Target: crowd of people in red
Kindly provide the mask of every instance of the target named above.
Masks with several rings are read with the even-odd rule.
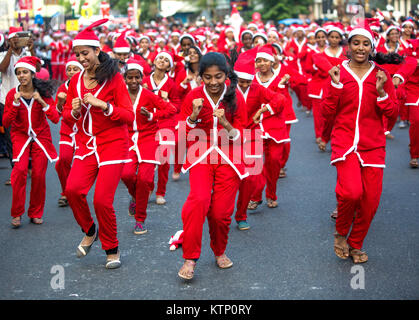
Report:
[[[11,212],[13,228],[20,227],[25,208],[26,176],[31,169],[31,191],[28,215],[32,223],[41,225],[45,201],[45,178],[48,161],[53,162],[62,187],[59,206],[70,206],[85,236],[76,248],[78,257],[86,256],[98,238],[107,255],[106,268],[113,269],[121,265],[116,219],[113,201],[119,181],[123,181],[131,198],[127,212],[134,217],[133,232],[137,235],[146,234],[147,203],[155,187],[154,177],[157,170],[156,203],[164,205],[170,167],[173,163],[172,181],[177,181],[182,173],[189,175],[190,191],[181,211],[183,226],[171,243],[182,246],[184,263],[178,274],[182,279],[192,279],[196,264],[200,256],[203,225],[207,217],[214,259],[220,268],[229,268],[234,264],[225,253],[233,214],[239,230],[248,230],[247,210],[254,210],[262,204],[264,188],[267,208],[278,208],[277,180],[286,177],[285,169],[291,150],[290,129],[298,121],[293,107],[303,108],[308,115],[312,114],[314,123],[313,139],[323,153],[330,141],[331,163],[337,170],[336,196],[337,206],[331,217],[336,220],[334,251],[342,260],[351,256],[355,263],[367,262],[369,256],[361,249],[380,200],[385,162],[385,146],[397,121],[400,127],[409,126],[410,167],[419,168],[419,35],[417,22],[408,19],[399,24],[385,25],[378,17],[356,20],[356,25],[344,25],[339,22],[312,23],[280,29],[260,21],[242,24],[239,28],[221,23],[213,26],[170,28],[166,25],[139,31],[128,27],[109,30],[107,18],[94,23],[72,36],[55,32],[49,46],[51,53],[51,76],[41,76],[42,62],[34,53],[32,40],[25,49],[14,43],[20,28],[11,27],[7,36],[8,49],[0,57],[3,133],[11,139],[8,150],[13,166],[11,181],[13,195]],[[59,152],[54,148],[48,120],[60,124]],[[95,184],[93,204],[98,226],[94,221],[85,197]],[[56,91],[50,77],[61,84]]]

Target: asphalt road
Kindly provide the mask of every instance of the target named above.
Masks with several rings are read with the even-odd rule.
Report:
[[[31,225],[25,213],[21,229],[12,229],[10,223],[11,187],[2,185],[11,173],[7,160],[0,159],[0,199],[1,205],[0,234],[0,299],[73,299],[210,300],[351,299],[419,299],[419,170],[409,169],[408,129],[393,128],[395,139],[388,142],[387,159],[381,203],[364,244],[370,260],[360,268],[354,268],[350,260],[342,261],[333,253],[333,238],[334,224],[329,217],[336,203],[334,191],[336,177],[335,168],[329,165],[330,148],[322,154],[314,143],[312,118],[297,108],[296,113],[300,121],[291,130],[292,145],[287,170],[288,177],[279,181],[279,208],[268,209],[265,202],[254,212],[249,212],[250,231],[239,231],[233,221],[226,254],[234,261],[234,266],[226,270],[217,269],[209,244],[208,227],[204,225],[203,248],[193,281],[185,282],[176,275],[183,262],[181,249],[170,252],[168,242],[171,235],[182,228],[181,209],[189,191],[188,176],[182,176],[179,182],[168,182],[167,205],[157,206],[154,193],[149,204],[147,224],[148,234],[138,236],[133,234],[134,219],[127,214],[129,198],[127,190],[121,181],[116,193],[114,204],[117,216],[118,234],[122,256],[122,268],[107,271],[104,266],[106,256],[97,241],[88,256],[77,260],[75,250],[83,235],[75,221],[70,208],[58,208],[57,203],[60,187],[53,165],[49,165],[47,173],[47,195],[43,226]],[[58,126],[52,126],[53,136],[56,146],[58,141]],[[87,198],[92,205],[93,188]]]

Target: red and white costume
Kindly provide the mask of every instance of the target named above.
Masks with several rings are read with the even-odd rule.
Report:
[[[19,217],[25,213],[26,186],[29,158],[32,159],[31,191],[28,213],[29,218],[41,218],[44,210],[46,187],[45,179],[48,161],[53,162],[57,161],[58,157],[52,141],[49,124],[47,118],[54,123],[58,123],[59,116],[55,108],[55,104],[53,98],[41,97],[49,105],[45,108],[33,98],[28,102],[22,97],[17,105],[14,101],[14,94],[19,91],[19,87],[9,90],[6,97],[3,118],[3,125],[7,127],[11,126],[11,139],[13,147],[13,159],[14,165],[11,176],[12,190],[13,193],[11,213],[12,217]],[[27,66],[31,63],[30,59],[35,57],[26,57],[21,59],[16,63],[15,68],[24,67],[29,69]],[[35,73],[35,62],[31,71]]]
[[[376,73],[382,69],[371,62],[371,66],[361,80],[349,67],[348,61],[344,61],[340,69],[340,84],[329,83],[325,93],[322,110],[327,121],[334,121],[331,141],[332,153],[331,162],[337,169],[336,195],[338,204],[338,214],[336,222],[336,231],[341,235],[347,237],[347,242],[352,248],[361,249],[364,240],[379,204],[382,187],[383,168],[385,167],[385,150],[386,140],[383,125],[383,115],[391,121],[395,121],[397,117],[397,105],[395,91],[390,76],[383,87],[386,94],[383,98],[379,97],[376,88]],[[350,33],[360,32],[355,29]],[[367,34],[363,28],[362,35]]]
[[[147,204],[150,193],[154,188],[154,174],[155,166],[161,164],[162,154],[164,148],[159,148],[160,142],[160,138],[165,138],[159,136],[159,121],[172,116],[176,114],[177,109],[170,103],[165,101],[146,88],[140,87],[138,94],[132,108],[135,115],[134,119],[128,126],[130,141],[130,157],[132,161],[124,167],[122,178],[131,196],[136,199],[136,210],[135,219],[139,222],[144,222],[147,216]],[[150,119],[140,113],[141,107],[145,107],[151,114]]]
[[[411,48],[407,52],[407,56],[405,59],[405,63],[401,65],[399,69],[394,75],[394,77],[399,77],[403,82],[403,86],[405,87],[406,95],[405,105],[408,109],[409,120],[410,124],[409,130],[410,144],[410,155],[412,159],[419,158],[419,69],[418,65],[419,51],[419,39],[409,41],[411,42]]]
[[[189,170],[190,192],[182,209],[182,215],[184,238],[182,246],[184,259],[196,259],[200,257],[203,225],[207,216],[211,241],[210,245],[215,255],[220,256],[224,253],[227,245],[229,228],[235,205],[235,198],[240,184],[240,180],[248,176],[242,160],[241,146],[242,130],[246,125],[247,119],[245,102],[240,92],[236,89],[236,108],[233,115],[222,101],[227,88],[227,86],[216,105],[206,91],[205,86],[200,86],[189,93],[182,104],[180,117],[180,121],[186,121],[186,127],[188,150],[186,160],[181,171],[185,173]],[[213,111],[218,108],[226,109],[226,118],[238,133],[233,137],[229,138],[225,130],[218,122],[218,118],[213,116]],[[192,113],[193,108],[192,104],[193,99],[203,98],[203,106],[194,124],[189,123],[188,118]],[[239,152],[233,152],[235,145]],[[192,131],[195,127],[199,131]]]
[[[113,206],[114,197],[122,172],[125,163],[130,161],[128,151],[129,145],[127,123],[132,123],[134,116],[132,105],[125,83],[121,74],[117,73],[111,78],[91,89],[86,88],[84,82],[84,71],[74,75],[68,89],[67,97],[63,113],[63,118],[71,127],[76,123],[78,128],[77,137],[77,147],[72,167],[67,181],[65,194],[77,222],[86,234],[94,224],[86,198],[88,192],[96,181],[93,203],[99,226],[99,237],[101,241],[103,250],[115,250],[118,246],[116,218]],[[107,21],[107,18],[96,22],[86,28],[77,35],[73,42],[73,46],[86,45],[100,47],[99,40],[92,29],[97,26]],[[83,97],[88,93],[108,104],[107,114],[101,108],[83,104]],[[82,106],[80,114],[75,117],[72,112],[72,102],[74,98],[80,98]]]

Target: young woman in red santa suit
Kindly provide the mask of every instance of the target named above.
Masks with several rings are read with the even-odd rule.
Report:
[[[322,45],[322,49],[321,52],[315,52],[307,58],[308,63],[306,66],[309,71],[312,75],[312,79],[309,84],[308,88],[309,92],[309,96],[312,102],[313,110],[313,115],[316,143],[321,151],[325,151],[327,142],[329,141],[331,128],[324,128],[324,119],[321,110],[321,102],[324,96],[324,92],[329,76],[328,72],[332,67],[341,63],[346,59],[346,50],[340,45],[343,38],[343,32],[337,27],[331,27],[326,35],[328,40],[329,46],[326,45],[323,41],[325,33],[325,29],[319,29],[315,36]],[[323,135],[325,136],[323,141]]]
[[[228,238],[229,227],[234,209],[236,196],[241,180],[247,176],[242,158],[242,130],[247,123],[246,107],[243,97],[236,88],[237,78],[229,68],[224,56],[219,53],[211,52],[202,57],[199,73],[205,84],[192,90],[185,99],[182,105],[180,119],[186,122],[188,137],[188,154],[182,170],[185,174],[189,170],[190,192],[182,209],[183,232],[183,257],[185,261],[178,274],[182,279],[193,279],[196,262],[200,258],[203,226],[207,216],[209,228],[211,249],[213,250],[218,267],[223,269],[231,267],[233,263],[225,254]],[[228,76],[231,82],[229,87],[225,84]]]
[[[235,217],[239,230],[246,230],[250,228],[247,219],[247,209],[253,192],[256,188],[256,193],[262,193],[265,183],[267,186],[266,195],[268,206],[272,208],[277,205],[276,186],[280,171],[283,166],[284,144],[290,141],[282,112],[286,103],[286,98],[282,95],[265,88],[258,83],[253,81],[255,73],[255,68],[254,63],[258,48],[255,48],[240,55],[239,59],[235,63],[234,69],[238,77],[238,89],[242,93],[246,103],[248,118],[246,128],[246,146],[244,146],[244,158],[249,176],[242,181],[240,186]],[[265,153],[265,160],[262,173],[263,153]]]
[[[163,51],[158,53],[154,61],[154,72],[148,77],[144,78],[143,82],[143,86],[166,101],[170,101],[176,108],[176,113],[164,119],[160,119],[158,122],[159,129],[168,130],[172,132],[171,138],[160,135],[160,145],[170,145],[174,149],[166,149],[164,155],[168,161],[171,153],[175,156],[175,163],[179,163],[176,160],[177,153],[175,153],[176,138],[177,136],[175,127],[176,127],[178,120],[178,115],[180,111],[180,101],[175,83],[168,75],[174,64],[174,59],[172,54],[167,51]],[[156,203],[162,205],[166,203],[165,197],[166,191],[166,187],[168,180],[168,175],[170,167],[170,162],[166,161],[158,166],[158,181],[156,193]]]
[[[59,153],[59,159],[56,163],[55,168],[59,178],[62,189],[61,196],[57,203],[61,207],[69,206],[65,193],[66,182],[70,171],[76,146],[76,140],[75,140],[78,129],[76,124],[71,127],[64,121],[62,121],[60,130]],[[67,79],[58,89],[56,95],[56,108],[61,117],[63,111],[63,107],[66,101],[69,83],[73,75],[83,70],[82,65],[77,60],[75,56],[72,56],[67,62],[65,67]]]
[[[305,36],[305,29],[301,26],[297,26],[293,32],[293,37],[287,44],[284,51],[286,52],[290,52],[294,55],[296,59],[291,63],[291,67],[297,70],[298,73],[304,78],[306,72],[304,68],[305,66],[306,53],[307,43],[307,39]],[[307,82],[301,82],[295,85],[293,89],[297,96],[299,101],[299,105],[302,105],[307,108],[307,111],[311,109],[310,101],[308,97],[307,90]]]
[[[114,197],[125,163],[129,162],[127,123],[132,123],[134,116],[132,109],[132,104],[122,76],[119,72],[118,62],[111,59],[108,54],[101,51],[99,40],[92,29],[104,23],[109,19],[102,19],[87,27],[76,36],[73,42],[73,52],[85,70],[73,76],[68,89],[66,102],[64,106],[63,118],[71,127],[76,123],[78,128],[77,137],[77,148],[71,170],[67,180],[65,193],[76,220],[85,235],[76,251],[78,258],[86,256],[89,252],[95,240],[99,238],[107,255],[106,268],[111,269],[117,268],[121,265],[115,212],[113,206]],[[86,197],[94,183],[95,189],[93,201],[99,229],[95,225],[87,202]]]
[[[137,60],[131,59],[127,61],[127,69],[125,75],[125,79],[130,97],[132,102],[135,119],[128,125],[128,129],[131,143],[130,154],[131,162],[125,165],[122,175],[122,179],[127,187],[130,194],[135,201],[135,205],[130,203],[129,211],[130,215],[134,215],[136,222],[133,233],[138,235],[146,233],[147,229],[145,225],[145,221],[147,216],[147,208],[149,196],[154,188],[154,173],[156,165],[161,165],[158,148],[159,144],[158,134],[159,128],[158,123],[166,118],[169,118],[176,114],[177,110],[174,106],[149,90],[141,86],[142,76],[142,68]]]
[[[401,28],[400,46],[402,51],[405,52],[409,51],[411,48],[408,40],[414,38],[414,22],[410,20],[407,20],[402,23]],[[401,129],[408,127],[409,123],[408,121],[409,117],[408,113],[409,109],[404,105],[402,105],[399,110],[400,120],[398,127]]]
[[[292,104],[292,99],[289,93],[289,84],[293,89],[306,80],[297,71],[288,65],[285,65],[283,59],[275,72],[273,66],[275,62],[276,51],[272,45],[269,44],[259,48],[259,51],[256,56],[256,67],[258,71],[253,81],[257,82],[264,87],[276,92],[278,92],[285,96],[286,100],[287,101],[283,112],[289,135],[291,124],[298,122]],[[257,203],[261,203],[262,199],[261,200],[262,193],[253,196],[249,209],[254,209]],[[284,166],[288,160],[290,152],[290,143],[286,143],[284,150]],[[287,176],[283,167],[280,173],[280,179]]]
[[[391,59],[390,63],[383,64],[379,65],[389,73],[392,78],[400,67],[399,65],[402,61],[402,57],[406,51],[400,45],[401,29],[395,26],[390,26],[386,31],[386,41],[381,45],[377,47],[377,52],[381,54],[385,54],[389,57],[394,57],[394,59]],[[397,88],[396,92],[399,103],[399,112],[400,118],[407,119],[408,115],[408,108],[404,105],[406,96],[403,84]],[[391,134],[392,126],[390,128],[387,122],[387,118],[383,117],[384,124],[386,137],[392,139],[395,137]]]
[[[201,52],[198,47],[192,45],[185,54],[187,57],[185,66],[178,73],[175,80],[178,96],[179,101],[183,101],[189,92],[198,87],[202,84],[202,80],[199,74],[199,64],[202,56]],[[177,145],[175,150],[176,154],[176,162],[174,166],[174,171],[172,177],[173,180],[176,181],[180,179],[180,175],[183,163],[184,154],[178,152],[178,147]],[[186,40],[183,39],[184,42],[189,39],[185,38]]]
[[[405,107],[409,108],[408,111],[410,125],[409,129],[410,145],[410,153],[411,159],[409,164],[411,168],[419,168],[419,58],[419,40],[417,39],[408,40],[411,45],[410,49],[405,51],[407,56],[404,64],[401,65],[399,70],[393,75],[393,82],[397,89],[402,83],[405,87],[406,95],[405,103]]]
[[[327,35],[328,47],[321,53],[313,54],[312,58],[315,68],[317,68],[316,73],[316,77],[320,78],[321,87],[315,85],[315,93],[310,96],[313,98],[322,100],[324,95],[325,87],[327,84],[325,78],[328,79],[328,71],[334,66],[339,65],[342,61],[347,59],[346,54],[346,49],[343,45],[343,40],[344,34],[342,29],[336,26],[332,26],[327,29]],[[318,123],[316,135],[316,140],[319,150],[324,151],[326,150],[327,143],[329,142],[332,128],[329,121],[326,126],[322,113],[320,110],[320,116],[318,111],[317,114],[317,123]],[[321,106],[318,105],[319,101],[315,100],[316,107],[321,109]]]
[[[151,66],[153,65],[153,64],[155,53],[150,50],[151,43],[151,39],[146,35],[142,35],[139,39],[139,48],[140,46],[139,52],[142,58]]]
[[[397,106],[395,90],[388,73],[370,60],[374,49],[372,31],[359,27],[352,30],[348,36],[350,60],[346,60],[339,66],[335,66],[330,70],[331,82],[326,89],[325,98],[321,109],[327,121],[334,121],[331,142],[332,152],[331,163],[336,167],[337,173],[336,195],[338,206],[334,247],[335,254],[342,259],[347,259],[350,255],[355,263],[362,263],[368,260],[367,254],[361,250],[370,225],[379,205],[382,190],[383,170],[385,166],[385,151],[386,139],[383,133],[383,115],[394,121],[397,117]]]
[[[19,82],[18,87],[10,90],[6,97],[3,118],[3,125],[7,127],[11,126],[11,139],[13,147],[13,158],[14,166],[11,174],[12,194],[12,201],[11,214],[13,227],[18,228],[21,224],[21,217],[25,211],[26,185],[29,161],[31,157],[32,165],[30,200],[28,214],[31,222],[35,224],[43,224],[42,218],[45,204],[46,186],[45,179],[48,161],[53,162],[59,160],[52,142],[50,130],[47,118],[54,123],[58,123],[59,117],[52,95],[54,90],[50,83],[35,78],[35,74],[41,63],[37,57],[29,56],[20,59],[14,66],[15,73]]]

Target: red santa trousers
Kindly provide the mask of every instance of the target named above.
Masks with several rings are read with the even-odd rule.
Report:
[[[337,171],[337,182],[335,191],[338,205],[338,215],[336,221],[336,231],[341,235],[347,237],[347,242],[352,248],[361,249],[373,218],[378,208],[382,190],[383,168],[373,167],[362,167],[356,154],[351,152],[344,161],[339,161],[334,164]]]
[[[291,143],[276,143],[273,139],[268,139],[264,141],[264,148],[265,160],[263,170],[263,172],[255,178],[253,190],[254,190],[251,197],[253,201],[262,201],[262,193],[266,184],[266,197],[273,200],[277,200],[276,189],[277,191],[277,182],[279,178],[280,170],[284,167],[289,154],[289,148],[287,151],[287,146]]]
[[[139,222],[145,222],[147,215],[147,209],[149,197],[154,188],[154,177],[156,164],[144,162],[140,162],[138,166],[138,171],[136,179],[136,191],[135,195],[136,203],[136,207],[135,220]]]
[[[419,158],[419,107],[417,106],[409,106],[409,117],[410,125],[409,129],[410,143],[410,152],[411,158]]]
[[[227,164],[197,164],[189,170],[190,192],[182,209],[182,216],[184,235],[182,247],[184,259],[196,259],[200,258],[203,227],[206,216],[208,219],[209,230],[210,236],[210,245],[216,257],[222,255],[225,251],[228,240],[228,234],[231,221],[231,217],[234,211],[236,195],[240,184],[240,180],[237,174],[231,166]]]
[[[129,156],[131,160],[132,161],[125,164],[122,172],[121,179],[126,186],[131,197],[135,199],[136,197],[136,190],[137,172],[139,163],[138,162],[138,158],[135,152],[136,151],[131,150],[130,152],[129,150]]]
[[[27,176],[28,170],[29,158],[31,158],[32,164],[30,199],[28,211],[28,216],[31,218],[42,218],[44,210],[46,191],[46,175],[48,160],[43,150],[35,142],[31,142],[26,148],[19,161],[14,163],[11,175],[12,195],[11,217],[18,217],[25,213],[26,190]]]
[[[321,99],[317,99],[313,98],[311,99],[312,105],[312,110],[314,125],[315,138],[321,138],[325,121],[321,111]]]
[[[60,144],[59,153],[59,159],[56,163],[55,168],[62,188],[62,192],[61,195],[65,195],[65,189],[68,176],[70,172],[73,158],[74,150],[73,146],[72,146],[65,144]]]
[[[116,218],[113,203],[116,190],[121,177],[124,164],[122,163],[106,165],[99,167],[96,157],[93,153],[82,160],[76,158],[73,163],[70,173],[67,180],[66,189],[65,193],[76,220],[84,233],[88,232],[94,222],[86,198],[89,191],[96,181],[93,204],[98,223],[99,235],[103,250],[108,250],[116,248],[118,246]]]

